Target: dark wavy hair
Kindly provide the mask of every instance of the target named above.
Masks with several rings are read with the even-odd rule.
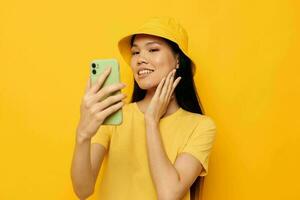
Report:
[[[200,100],[197,94],[197,91],[194,83],[192,63],[190,59],[184,54],[176,43],[166,38],[161,38],[164,39],[171,48],[175,54],[179,54],[179,67],[176,71],[174,78],[175,81],[180,75],[181,79],[176,87],[174,91],[176,99],[180,107],[187,111],[195,113],[204,114]],[[147,91],[140,88],[134,78],[134,90],[131,99],[130,103],[136,102],[142,100],[145,96]],[[191,200],[199,199],[199,193],[200,185],[202,181],[199,175],[190,188],[190,194]],[[131,39],[131,48],[132,46],[136,35],[133,35]]]

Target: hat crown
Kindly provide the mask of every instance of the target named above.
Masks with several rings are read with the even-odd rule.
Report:
[[[172,17],[161,16],[159,17],[153,17],[144,22],[142,25],[137,28],[121,38],[118,42],[118,46],[120,53],[128,65],[130,66],[131,62],[131,40],[133,35],[140,34],[147,34],[165,38],[168,39],[177,44],[180,49],[191,61],[192,70],[194,76],[195,72],[195,63],[189,54],[188,49],[188,36],[187,32],[179,22],[179,21]]]
[[[176,19],[172,17],[154,17],[149,19],[137,29],[137,32],[144,33],[146,33],[150,31],[153,33],[154,32],[159,32],[160,35],[165,36],[165,38],[169,39],[177,43],[182,50],[187,53],[188,51],[188,36],[186,31]]]

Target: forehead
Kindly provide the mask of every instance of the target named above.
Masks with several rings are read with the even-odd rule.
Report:
[[[132,47],[139,46],[144,46],[148,45],[153,44],[165,45],[166,43],[164,39],[160,37],[152,35],[144,34],[137,34],[134,38]]]

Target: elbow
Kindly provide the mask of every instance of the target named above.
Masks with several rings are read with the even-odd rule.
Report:
[[[94,189],[74,189],[74,191],[76,195],[80,200],[84,200],[91,196],[94,192]]]
[[[73,185],[72,183],[73,187],[73,190],[76,195],[80,200],[84,200],[90,196],[94,193],[94,186],[85,184],[76,184],[73,182],[72,181]]]
[[[84,200],[90,196],[94,193],[95,181],[93,180],[89,180],[91,181],[87,182],[77,179],[72,174],[71,177],[73,190],[76,195],[80,200]]]

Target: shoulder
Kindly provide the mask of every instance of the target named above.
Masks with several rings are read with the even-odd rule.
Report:
[[[182,120],[183,120],[187,123],[191,123],[196,127],[204,127],[216,128],[216,124],[214,120],[211,116],[203,114],[197,113],[195,113],[182,109]]]

